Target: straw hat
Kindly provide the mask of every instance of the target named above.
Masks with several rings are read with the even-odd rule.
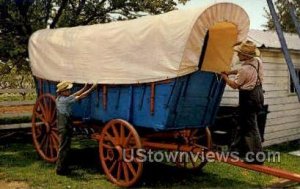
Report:
[[[57,88],[56,92],[61,92],[72,88],[73,86],[74,85],[70,82],[66,81],[64,81],[60,82],[58,85],[57,83]]]
[[[248,40],[244,42],[240,42],[234,45],[234,51],[238,52],[239,53],[243,54],[250,57],[256,57],[260,56],[260,52],[258,48],[257,49],[256,45],[251,41]]]

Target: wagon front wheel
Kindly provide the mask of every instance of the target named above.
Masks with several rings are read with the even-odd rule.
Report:
[[[102,167],[109,180],[119,186],[125,187],[129,187],[133,185],[138,181],[141,176],[143,168],[143,162],[139,160],[136,154],[137,150],[142,148],[142,146],[139,135],[132,125],[126,121],[119,119],[114,119],[107,123],[103,129],[101,133],[99,144],[99,150]]]
[[[45,160],[52,163],[56,162],[58,155],[59,141],[57,125],[56,110],[56,104],[54,96],[50,94],[42,94],[37,100],[35,106],[34,104],[32,119],[32,135],[33,141],[35,148],[40,156]]]

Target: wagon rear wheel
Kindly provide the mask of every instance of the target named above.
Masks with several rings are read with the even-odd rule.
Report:
[[[119,186],[125,187],[129,187],[133,185],[138,181],[141,176],[143,168],[143,164],[136,155],[130,155],[137,151],[135,150],[143,148],[140,139],[140,138],[137,132],[131,124],[123,120],[119,119],[114,119],[107,123],[103,129],[100,137],[99,146],[99,150],[102,167],[109,180]]]
[[[178,168],[181,168],[191,170],[199,170],[203,168],[207,163],[207,161],[205,158],[205,153],[194,153],[194,151],[190,151],[192,152],[183,153],[181,156],[177,156],[175,163]],[[211,150],[212,145],[212,141],[211,134],[209,128],[204,128],[202,129],[194,129],[190,131],[190,135],[187,138],[186,144],[193,146],[196,148],[201,148],[205,150]]]
[[[33,141],[35,148],[40,156],[45,160],[49,162],[54,162],[57,160],[59,144],[59,141],[57,125],[56,110],[56,105],[55,98],[50,94],[42,94],[37,100],[35,106],[34,104],[32,119],[32,135]]]

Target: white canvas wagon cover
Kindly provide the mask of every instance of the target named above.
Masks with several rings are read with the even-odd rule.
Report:
[[[207,47],[207,50],[201,70],[215,72],[219,72],[229,68],[232,58],[232,45],[236,42],[246,39],[249,27],[249,19],[243,8],[231,3],[218,3],[208,7],[204,7],[188,10],[177,10],[164,14],[152,16],[147,16],[133,20],[68,28],[50,29],[39,30],[32,35],[29,42],[29,55],[32,72],[34,76],[45,79],[55,81],[60,81],[64,80],[81,83],[126,84],[152,82],[173,78],[191,73],[197,70],[200,56],[207,32],[218,23],[230,23],[228,24],[222,24],[216,27],[215,35],[210,35]],[[226,29],[234,26],[235,30]]]

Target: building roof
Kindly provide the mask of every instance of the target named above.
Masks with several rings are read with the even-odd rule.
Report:
[[[255,42],[258,47],[265,48],[281,48],[280,42],[277,34],[276,31],[270,31],[254,30],[250,30],[248,36],[249,39]],[[297,34],[285,33],[284,34],[287,44],[288,48],[291,50],[300,50],[300,39],[298,35]]]

